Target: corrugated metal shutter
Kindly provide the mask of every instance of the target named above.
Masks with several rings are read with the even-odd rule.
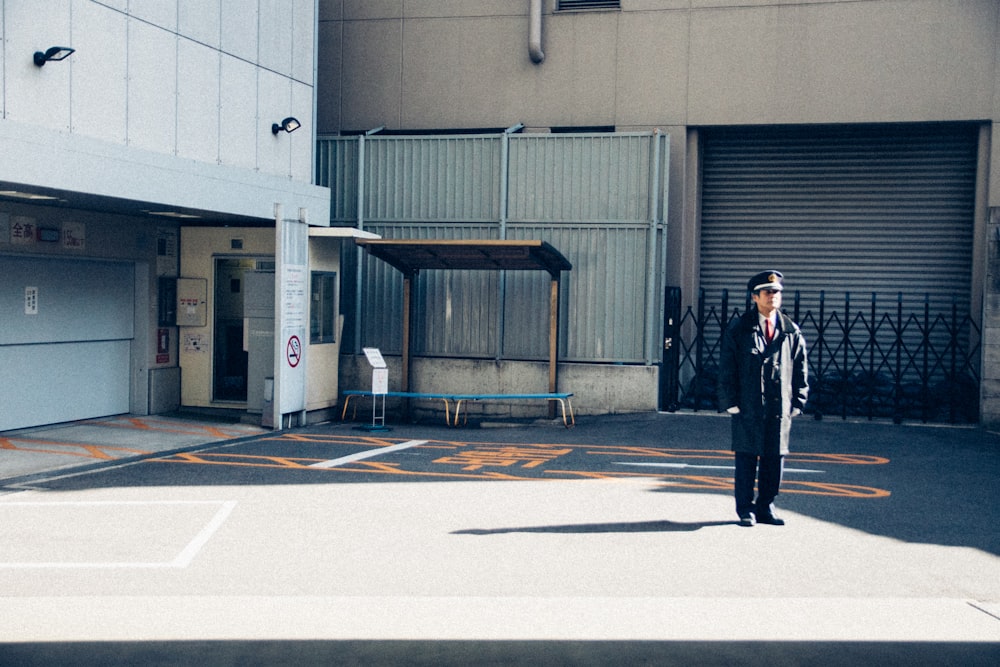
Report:
[[[873,292],[894,301],[899,291],[910,304],[922,306],[925,292],[931,295],[932,311],[950,311],[953,298],[957,296],[961,313],[969,313],[977,142],[977,129],[969,125],[924,125],[835,128],[769,128],[704,130],[700,285],[711,299],[727,287],[733,305],[742,309],[746,279],[757,271],[775,267],[784,272],[788,289],[802,291],[803,307],[814,307],[821,289],[841,300],[848,291],[859,299],[870,299]]]

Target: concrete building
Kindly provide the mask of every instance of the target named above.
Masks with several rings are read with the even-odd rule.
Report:
[[[747,276],[763,267],[779,266],[815,311],[819,292],[900,302],[916,313],[927,301],[931,320],[952,311],[969,323],[958,371],[978,384],[979,417],[988,425],[1000,421],[1000,287],[996,282],[1000,211],[996,140],[1000,6],[995,0],[448,0],[320,0],[317,120],[320,182],[332,188],[331,223],[400,238],[544,238],[570,260],[560,382],[584,413],[660,408],[664,290],[676,285],[691,304],[700,291],[731,290],[737,304]],[[539,350],[519,350],[516,332],[533,338],[530,307],[510,303],[512,289],[475,276],[428,278],[422,297],[426,321],[413,377],[419,391],[474,384],[500,390],[539,384]],[[358,271],[357,333],[350,352],[375,343],[391,355],[398,339],[398,280],[362,257]],[[362,356],[342,362],[342,383],[364,386]],[[459,304],[459,286],[497,296],[499,303]],[[618,245],[629,225],[644,226],[631,249]],[[455,162],[460,179],[440,167]],[[917,355],[920,342],[900,356]]]
[[[729,289],[738,308],[745,277],[763,267],[780,266],[812,314],[826,290],[854,317],[871,294],[940,323],[925,339],[964,327],[936,346],[883,344],[874,333],[852,353],[819,345],[819,377],[852,378],[860,356],[870,376],[895,355],[910,374],[925,356],[923,379],[951,391],[956,373],[975,384],[975,418],[990,426],[1000,422],[1000,241],[1000,183],[995,159],[1000,8],[996,0],[440,0],[58,0],[42,3],[0,0],[0,374],[0,430],[128,412],[147,415],[183,407],[242,411],[276,425],[332,415],[341,389],[368,387],[365,346],[381,348],[394,378],[400,378],[401,277],[345,240],[356,235],[416,239],[539,239],[551,243],[574,267],[562,279],[558,383],[583,413],[671,408],[669,381],[699,381],[701,372],[672,357],[693,325],[673,323],[669,300],[678,288],[685,304]],[[417,283],[412,390],[459,392],[543,391],[546,377],[547,277],[505,272],[427,272]],[[921,336],[921,323],[909,318],[895,340]],[[857,332],[877,319],[872,316],[842,326]]]
[[[57,0],[42,3],[0,0],[0,154],[0,431],[120,413],[150,414],[185,406],[253,410],[272,421],[302,419],[306,411],[336,405],[337,313],[309,307],[311,301],[337,307],[329,295],[339,264],[339,240],[321,236],[329,217],[329,191],[312,183],[316,125],[314,121],[317,9],[314,0]],[[272,309],[262,353],[244,323],[242,293],[250,270],[269,276]],[[333,363],[332,377],[308,378],[308,358]]]

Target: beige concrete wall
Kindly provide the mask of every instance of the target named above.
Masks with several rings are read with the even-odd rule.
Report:
[[[559,368],[559,392],[573,392],[572,405],[577,415],[598,415],[653,411],[657,409],[658,368],[650,366],[603,365],[560,363]],[[411,391],[434,393],[527,393],[546,392],[548,385],[548,364],[544,362],[530,362],[429,358],[413,358]],[[544,403],[531,401],[496,402],[490,401],[469,405],[469,416],[525,418],[548,416]],[[341,381],[343,390],[371,390],[371,369],[364,356],[344,356],[341,360]],[[400,391],[401,358],[397,356],[386,356],[390,391]],[[443,407],[440,401],[421,401],[413,404],[416,416],[435,419]],[[358,419],[365,420],[370,413],[371,405],[366,399],[357,410]],[[391,398],[387,406],[395,407]]]
[[[205,327],[179,327],[179,365],[181,369],[181,405],[191,407],[212,407],[212,368],[214,332],[214,259],[216,255],[237,256],[275,256],[275,231],[268,228],[202,228],[186,227],[181,230],[180,255],[180,278],[198,278],[207,280],[207,322]],[[238,251],[233,250],[231,242],[235,237],[243,240],[243,249]],[[200,344],[196,347],[185,343],[186,336],[195,336]],[[230,405],[226,407],[244,407]]]
[[[698,127],[729,125],[826,124],[979,121],[989,127],[1000,114],[1000,3],[990,0],[621,0],[621,11],[555,12],[556,0],[543,0],[542,64],[533,64],[528,55],[529,3],[523,0],[321,0],[317,128],[322,133],[365,130],[382,125],[392,129],[503,128],[522,121],[528,128],[607,126],[623,131],[659,128],[671,134],[668,282],[691,292],[699,264]],[[983,422],[1000,424],[1000,272],[995,235],[1000,222],[1000,133],[991,127],[977,201],[975,276],[982,278],[972,293],[983,297]]]
[[[314,344],[307,340],[305,356],[307,367],[306,396],[306,411],[315,411],[338,405],[338,373],[342,331],[343,316],[340,316],[340,323],[334,343]],[[321,238],[309,238],[309,271],[336,272],[341,280],[340,271],[340,248],[343,241],[339,239]],[[310,308],[314,305],[310,298]]]
[[[622,11],[552,12],[554,1],[546,2],[543,23],[544,63],[533,65],[527,51],[528,3],[520,0],[429,2],[327,0],[321,10],[320,92],[320,131],[362,130],[381,125],[398,129],[504,127],[519,121],[530,127],[601,125],[644,127],[675,125],[884,122],[987,119],[993,118],[998,4],[992,0],[875,0],[868,2],[683,2],[622,0]]]

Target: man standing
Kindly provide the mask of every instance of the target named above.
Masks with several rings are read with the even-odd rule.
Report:
[[[773,501],[778,494],[782,477],[784,456],[788,453],[791,418],[801,413],[808,396],[808,375],[805,340],[798,326],[780,310],[784,275],[774,270],[760,273],[751,278],[747,287],[755,306],[729,324],[722,338],[718,385],[719,409],[732,415],[732,448],[735,454],[735,502],[740,525],[750,527],[757,523],[784,526],[784,520],[774,515]],[[754,496],[755,480],[757,484],[756,500]]]

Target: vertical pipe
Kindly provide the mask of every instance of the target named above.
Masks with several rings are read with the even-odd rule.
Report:
[[[646,307],[647,314],[646,333],[646,365],[651,365],[655,362],[654,353],[660,350],[660,346],[656,342],[656,328],[658,324],[656,316],[657,308],[661,303],[656,298],[657,277],[659,274],[656,264],[657,253],[656,249],[657,229],[659,222],[659,186],[660,162],[659,158],[660,134],[659,129],[654,129],[652,136],[652,177],[650,187],[650,215],[647,252],[648,258]]]
[[[876,336],[875,328],[876,322],[876,293],[872,291],[869,330],[869,358],[868,381],[869,385],[868,408],[868,416],[870,420],[874,417],[876,378],[875,377],[875,358]]]
[[[406,274],[404,277],[403,287],[402,338],[402,358],[401,381],[402,392],[410,392],[410,370],[411,318],[412,286],[413,280],[416,274]]]
[[[922,340],[923,355],[922,382],[923,422],[928,422],[931,408],[929,391],[930,371],[929,359],[930,353],[930,318],[929,293],[925,293],[924,302],[924,322]]]
[[[702,396],[701,389],[705,381],[704,374],[705,367],[704,360],[705,335],[707,322],[706,321],[706,315],[705,290],[699,287],[699,296],[697,306],[696,326],[695,349],[695,367],[694,390],[695,411],[701,408]]]
[[[946,384],[949,390],[949,421],[954,424],[957,420],[957,405],[960,390],[958,372],[958,362],[957,357],[959,341],[958,305],[957,296],[953,295],[952,300],[950,335],[950,376]]]
[[[894,381],[894,414],[893,421],[897,424],[901,423],[903,418],[902,409],[903,376],[902,363],[903,331],[903,293],[899,292],[897,298],[896,336],[895,343],[896,351]]]
[[[824,403],[824,382],[823,352],[825,344],[825,331],[826,327],[825,318],[825,290],[821,290],[819,296],[819,316],[818,320],[816,348],[817,352],[817,369],[814,371],[817,379],[816,395],[818,399],[819,407],[815,412],[817,420],[822,418],[822,406]]]
[[[558,392],[558,356],[559,292],[560,283],[559,274],[555,273],[551,281],[550,288],[549,365],[549,393]],[[554,420],[556,406],[554,401],[549,401],[549,418]]]
[[[362,322],[362,302],[363,252],[360,246],[356,246],[356,253],[357,257],[355,283],[355,302],[354,325],[355,333],[354,340],[355,354],[361,354],[363,345],[361,340]],[[357,209],[356,213],[357,227],[360,232],[364,230],[365,155],[365,135],[361,134],[358,138],[357,191]]]
[[[845,292],[845,301],[843,331],[843,358],[842,385],[844,389],[841,392],[841,417],[846,420],[847,412],[847,407],[849,400],[847,389],[850,385],[848,368],[849,364],[850,336],[850,292]]]
[[[501,151],[499,173],[500,180],[499,205],[499,222],[498,239],[507,240],[507,221],[509,213],[508,195],[509,191],[509,151],[510,131],[501,134]],[[495,360],[498,364],[503,358],[504,351],[505,321],[506,271],[501,270],[498,277],[497,336]]]
[[[542,36],[542,4],[541,0],[530,0],[529,5],[529,55],[532,62],[536,64],[541,64],[545,56],[541,46]]]

